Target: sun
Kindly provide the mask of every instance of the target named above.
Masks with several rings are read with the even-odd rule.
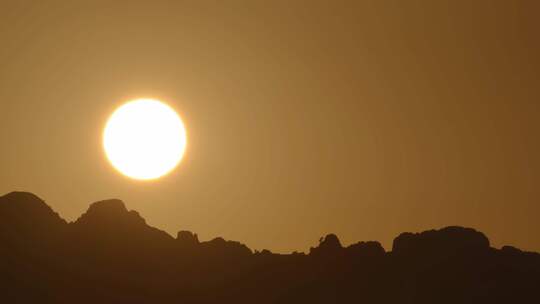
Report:
[[[177,167],[185,152],[187,141],[185,127],[179,115],[170,106],[158,100],[150,99],[137,99],[124,104],[114,111],[106,123],[103,134],[103,146],[107,157],[113,167],[123,174],[131,178],[141,180],[149,180],[156,179],[165,175]]]

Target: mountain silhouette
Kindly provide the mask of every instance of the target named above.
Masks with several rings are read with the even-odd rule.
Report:
[[[31,193],[13,192],[0,197],[0,303],[540,303],[540,254],[522,251],[509,245],[499,249],[491,247],[488,238],[482,233],[473,229],[453,226],[419,233],[403,233],[395,238],[391,251],[386,251],[377,241],[366,241],[344,246],[335,234],[327,234],[307,253],[275,254],[267,250],[254,252],[242,243],[217,237],[209,241],[200,241],[196,233],[181,230],[175,238],[165,232],[150,226],[137,212],[128,210],[121,200],[107,200],[94,203],[74,222],[67,223],[41,199]]]

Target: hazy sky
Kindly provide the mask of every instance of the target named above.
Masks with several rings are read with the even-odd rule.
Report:
[[[485,232],[496,246],[508,244],[531,250],[540,250],[540,73],[539,6],[537,1],[98,1],[4,1],[0,5],[0,194],[18,190],[34,191],[66,219],[75,220],[92,202],[113,197],[124,199],[128,208],[138,210],[148,223],[175,235],[181,228],[197,232],[202,240],[219,236],[244,242],[253,249],[267,248],[277,252],[306,251],[325,233],[337,233],[345,244],[362,240],[379,240],[390,250],[392,240],[399,232],[424,230],[450,225],[470,226]],[[100,134],[109,115],[120,103],[136,97],[158,97],[178,109],[187,127],[189,147],[181,166],[169,176],[154,182],[133,181],[116,172],[104,158]]]

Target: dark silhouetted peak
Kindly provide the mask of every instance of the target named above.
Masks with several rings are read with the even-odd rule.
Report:
[[[77,224],[104,225],[116,225],[129,224],[146,225],[145,220],[135,211],[128,211],[124,204],[121,200],[111,199],[112,200],[107,200],[96,202],[90,205],[89,209],[76,221]]]
[[[189,231],[179,231],[177,235],[177,240],[181,246],[190,247],[192,247],[200,244],[197,234],[193,233]]]
[[[142,247],[147,246],[144,252],[149,252],[166,246],[173,247],[174,240],[170,235],[163,231],[147,225],[146,221],[136,211],[127,209],[125,205],[121,200],[113,199],[93,203],[85,213],[71,225],[74,238],[79,241],[88,240],[92,240],[101,244],[107,243],[110,250],[114,248],[121,251],[121,244],[132,244],[136,250],[143,250]]]
[[[263,256],[272,256],[272,252],[271,251],[267,249],[263,249],[263,250],[259,252],[260,251],[256,251],[256,254]]]
[[[523,251],[519,249],[512,246],[503,246],[501,249],[502,252],[508,254],[519,254],[523,253]]]
[[[340,242],[338,237],[334,234],[328,234],[327,236],[320,240],[319,248],[327,248],[331,249],[342,248],[342,246]]]
[[[11,225],[9,229],[15,229],[22,226],[27,226],[31,229],[45,229],[51,225],[56,226],[65,224],[67,223],[41,199],[32,193],[26,192],[12,192],[0,197],[0,225],[4,226]]]
[[[108,200],[105,200],[94,203],[90,205],[86,214],[113,214],[120,215],[128,212],[123,201],[116,199],[112,199]]]
[[[375,241],[370,241],[366,242],[359,242],[351,245],[346,248],[347,253],[359,257],[369,257],[382,256],[385,254],[385,250],[379,242]]]
[[[12,192],[0,197],[0,207],[2,212],[32,212],[44,214],[54,215],[58,216],[44,201],[37,196],[31,193],[27,192]]]
[[[327,236],[320,238],[318,247],[313,248],[310,248],[310,255],[322,255],[333,254],[341,251],[343,248],[338,238],[335,234],[328,234]]]
[[[418,233],[403,233],[396,238],[393,243],[393,252],[399,254],[420,254],[425,253],[429,254],[445,252],[449,253],[458,252],[469,250],[488,249],[490,245],[488,238],[482,233],[471,228],[467,228],[454,226],[450,226],[439,230],[431,230]]]
[[[529,257],[540,258],[540,253],[527,251],[524,251],[518,248],[511,246],[506,245],[508,246],[503,246],[500,251],[502,253],[505,255],[509,256],[513,256],[515,257],[520,256],[525,257],[525,256]],[[540,259],[537,264],[538,269],[540,270]]]
[[[190,231],[182,230],[184,231],[179,231],[177,235],[177,240],[181,241],[182,242],[198,244],[199,242],[198,235]]]
[[[219,254],[225,257],[241,257],[251,255],[252,251],[245,245],[239,242],[235,241],[228,241],[220,237],[218,237],[206,242],[202,242],[201,245],[203,249],[206,253],[213,254]]]
[[[1,197],[0,196],[0,201],[10,201],[15,202],[20,204],[24,204],[26,203],[39,205],[44,204],[44,201],[34,194],[29,192],[15,191],[13,191]]]
[[[5,250],[17,252],[18,258],[24,260],[23,255],[28,259],[33,259],[36,254],[42,257],[53,257],[57,255],[59,249],[61,249],[61,244],[67,223],[42,200],[33,194],[25,192],[13,192],[0,197],[0,258],[2,250]]]
[[[227,242],[224,238],[220,237],[217,237],[207,242],[204,242],[207,244],[217,246],[224,246]]]

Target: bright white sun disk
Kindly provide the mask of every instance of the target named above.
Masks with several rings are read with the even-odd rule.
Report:
[[[156,179],[172,171],[182,159],[186,146],[186,133],[184,125],[177,113],[170,107],[164,103],[154,99],[139,99],[127,103],[118,108],[110,117],[104,130],[103,143],[106,155],[110,162],[118,171],[131,178],[143,180]]]

